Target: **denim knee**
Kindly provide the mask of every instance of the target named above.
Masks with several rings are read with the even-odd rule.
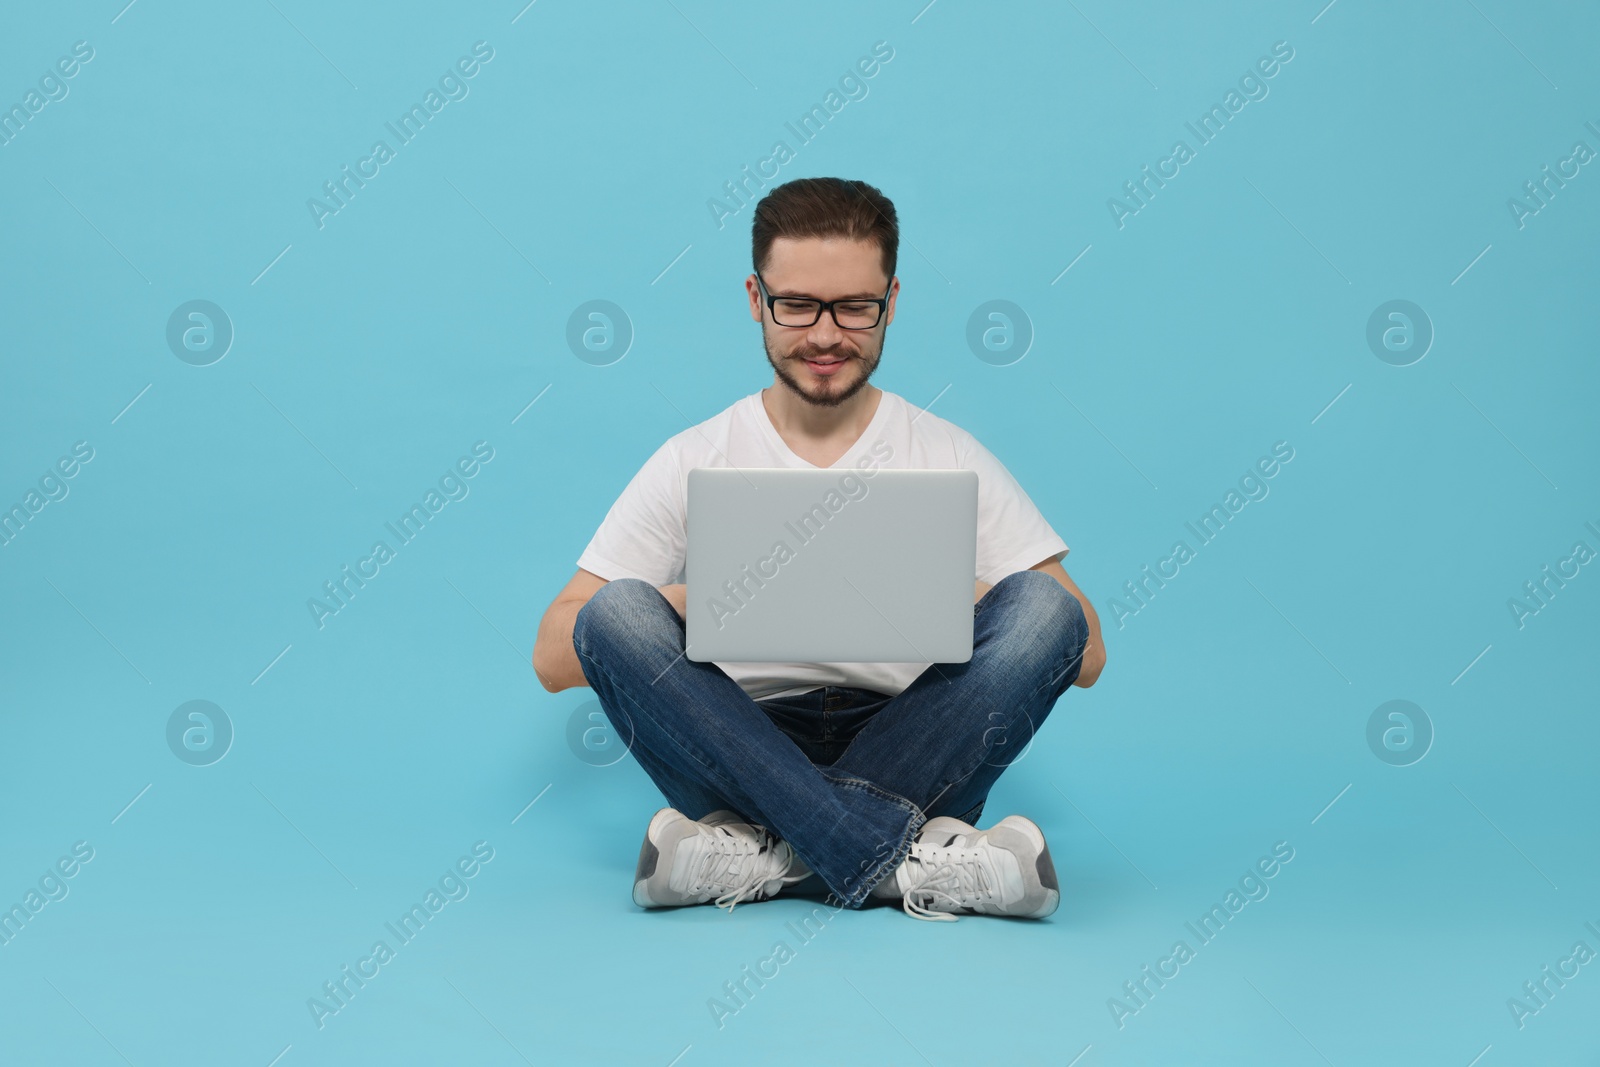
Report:
[[[1013,609],[1026,616],[1028,625],[1042,625],[1070,628],[1074,623],[1086,622],[1082,606],[1078,599],[1050,574],[1032,569],[1018,571],[1004,577],[993,589],[1006,589],[1006,600],[1017,604]]]
[[[657,588],[645,580],[634,578],[619,578],[608,582],[597,590],[580,609],[574,619],[573,635],[575,647],[582,649],[597,627],[602,632],[614,632],[635,620],[650,606],[649,596],[653,596],[664,603],[665,599]]]
[[[1075,663],[1081,656],[1088,637],[1087,617],[1079,600],[1049,573],[1029,569],[1015,572],[1003,578],[991,591],[1004,590],[1005,620],[1010,633],[1027,636],[1024,646],[1037,649],[1037,642],[1054,639],[1058,644],[1059,656],[1071,659]]]

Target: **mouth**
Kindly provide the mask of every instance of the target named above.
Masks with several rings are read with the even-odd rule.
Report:
[[[816,374],[824,376],[830,376],[838,372],[839,368],[849,360],[845,358],[835,358],[824,360],[801,359]]]

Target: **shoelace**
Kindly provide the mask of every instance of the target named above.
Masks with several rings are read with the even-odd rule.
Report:
[[[731,832],[723,827],[709,827],[688,892],[696,893],[705,889],[727,888],[714,902],[729,912],[741,901],[766,899],[760,892],[766,883],[785,876],[793,863],[793,852],[785,843],[774,841],[762,826],[753,826],[757,834],[754,838]],[[787,854],[780,866],[775,859],[780,848]],[[766,872],[762,867],[777,868]]]
[[[918,866],[914,868],[913,885],[903,893],[903,910],[914,918],[937,921],[957,921],[957,916],[931,907],[941,897],[954,907],[966,907],[992,899],[996,889],[987,869],[981,862],[975,849],[937,846],[921,842],[918,847]]]

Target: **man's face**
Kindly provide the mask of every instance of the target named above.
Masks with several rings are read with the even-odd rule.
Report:
[[[826,301],[848,298],[883,298],[887,291],[889,301],[877,326],[866,330],[844,330],[827,311],[810,327],[787,327],[773,323],[754,273],[747,280],[752,318],[762,323],[764,349],[778,379],[797,398],[820,407],[835,407],[858,393],[867,383],[880,361],[887,325],[892,321],[899,282],[884,277],[880,250],[875,243],[834,238],[775,239],[761,273],[770,294],[811,298]]]

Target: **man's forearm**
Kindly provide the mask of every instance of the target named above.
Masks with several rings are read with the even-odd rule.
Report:
[[[580,601],[558,601],[549,608],[540,624],[533,655],[533,667],[542,686],[549,692],[557,692],[567,688],[587,686],[588,682],[573,644],[575,620],[584,603]]]
[[[573,644],[575,620],[587,600],[562,600],[552,604],[541,621],[534,650],[533,665],[540,682],[547,691],[554,692],[573,687],[585,687],[589,684]],[[677,611],[681,619],[685,613],[685,585],[679,584],[657,587],[663,596]]]

